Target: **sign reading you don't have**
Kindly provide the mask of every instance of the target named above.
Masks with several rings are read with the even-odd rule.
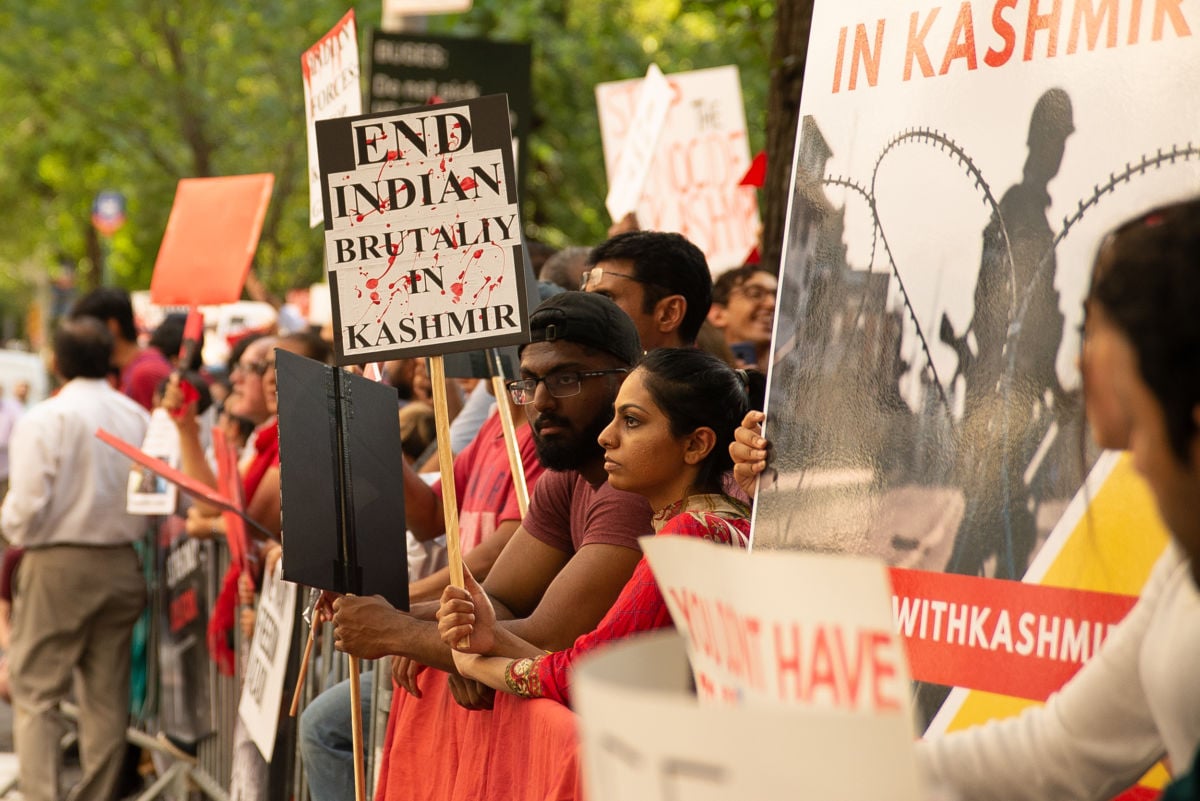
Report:
[[[417,356],[514,344],[527,340],[527,315],[515,176],[506,97],[496,95],[455,103],[317,122],[326,231],[326,257],[339,363],[357,363],[401,356]]]

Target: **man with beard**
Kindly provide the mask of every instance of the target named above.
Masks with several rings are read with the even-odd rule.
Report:
[[[508,384],[513,401],[525,407],[541,464],[548,470],[537,482],[526,516],[483,583],[505,625],[523,638],[548,649],[565,647],[596,626],[623,588],[641,555],[636,538],[651,534],[651,509],[643,497],[612,489],[607,483],[598,436],[612,418],[612,406],[622,379],[643,352],[632,320],[610,299],[598,294],[566,292],[544,301],[530,318],[531,343],[521,348],[521,378]],[[440,671],[399,670],[396,678],[411,695],[397,692],[393,700],[380,797],[387,798],[386,786],[403,787],[403,770],[445,757],[447,715],[464,714],[451,706],[449,694],[470,707],[490,703],[480,686],[440,672],[454,670],[451,652],[441,643],[434,620],[438,602],[414,605],[411,615],[399,611],[378,597],[341,597],[334,602],[335,646],[362,659],[396,654]]]

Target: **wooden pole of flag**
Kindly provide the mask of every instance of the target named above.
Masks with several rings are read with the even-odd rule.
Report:
[[[516,428],[507,390],[499,351],[495,349],[488,349],[489,365],[492,375],[493,390],[497,403],[497,409],[504,435],[511,474],[517,496],[519,511],[522,518],[526,515],[529,502],[528,487],[516,435]]]

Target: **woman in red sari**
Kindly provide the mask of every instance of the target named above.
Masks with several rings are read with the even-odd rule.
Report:
[[[699,350],[658,349],[649,353],[624,382],[616,399],[614,419],[598,438],[606,453],[605,468],[613,487],[645,496],[655,511],[654,526],[658,536],[692,536],[740,547],[746,546],[749,530],[749,507],[726,493],[732,463],[728,452],[733,432],[748,408],[761,408],[762,375],[734,370],[717,358]],[[447,586],[438,615],[440,636],[454,651],[455,665],[461,674],[505,692],[528,698],[544,697],[570,704],[568,671],[576,658],[601,644],[672,624],[667,607],[644,557],[615,603],[594,631],[582,636],[567,650],[547,653],[497,626],[490,601],[468,572],[465,590]]]

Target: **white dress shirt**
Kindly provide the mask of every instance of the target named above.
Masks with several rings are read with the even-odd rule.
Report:
[[[12,544],[34,548],[53,544],[112,545],[133,542],[142,536],[146,520],[125,512],[130,460],[95,437],[96,430],[102,427],[119,438],[140,448],[150,417],[140,405],[110,387],[106,380],[77,378],[67,383],[57,395],[33,407],[18,421],[10,443],[10,490],[0,510],[0,528]]]

